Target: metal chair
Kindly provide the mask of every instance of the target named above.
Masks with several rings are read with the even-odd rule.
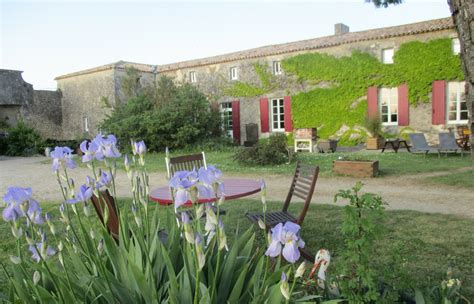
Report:
[[[434,148],[430,146],[429,146],[423,133],[410,133],[409,135],[412,147],[411,150],[412,153],[424,153],[424,155],[428,154],[430,152],[439,152]]]
[[[265,225],[269,228],[274,227],[275,225],[289,221],[296,223],[301,226],[302,225],[310,204],[319,172],[319,167],[310,165],[302,164],[298,162],[288,195],[284,203],[282,211],[272,212],[265,213],[265,219],[263,213],[247,213],[246,215],[248,219],[254,223],[257,223],[259,219],[265,220]],[[304,200],[304,204],[301,212],[297,218],[289,212],[288,208],[294,196]]]
[[[438,153],[445,153],[447,157],[447,153],[457,153],[458,149],[461,153],[461,156],[463,156],[463,149],[460,148],[456,142],[455,134],[451,133],[439,133],[439,142]]]

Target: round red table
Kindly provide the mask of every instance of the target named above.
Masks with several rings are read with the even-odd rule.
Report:
[[[256,193],[261,190],[261,185],[260,181],[253,180],[247,179],[223,179],[225,199],[227,200],[236,199],[251,195]],[[173,203],[169,186],[164,186],[157,188],[153,189],[150,194],[150,199],[157,202],[162,205],[169,205]],[[216,197],[204,197],[200,196],[198,199],[198,203],[207,203],[216,201]],[[185,204],[189,206],[191,202],[189,201]],[[222,196],[218,192],[218,197]]]

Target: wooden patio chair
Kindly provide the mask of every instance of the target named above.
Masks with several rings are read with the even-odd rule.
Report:
[[[267,212],[265,216],[265,223],[268,228],[273,227],[279,223],[284,223],[288,221],[294,222],[301,226],[302,225],[310,204],[319,172],[319,167],[310,165],[302,164],[298,162],[288,195],[284,203],[282,211],[272,212]],[[297,197],[303,200],[304,204],[301,213],[296,217],[289,212],[288,208],[293,197]],[[260,218],[263,222],[263,213],[247,213],[246,215],[251,222],[256,223]]]
[[[107,229],[108,231],[117,243],[119,240],[119,220],[115,200],[110,194],[108,190],[99,192],[100,198],[94,195],[91,198],[92,203],[101,222]],[[109,211],[109,216],[107,224],[105,224],[104,219],[104,213],[105,207],[106,205]]]
[[[249,220],[255,224],[257,223],[259,219],[266,222],[265,223],[267,230],[275,226],[280,223],[284,223],[290,221],[302,226],[303,222],[308,210],[314,191],[319,172],[319,166],[315,166],[304,164],[298,162],[296,168],[292,183],[291,183],[289,192],[283,206],[282,211],[272,212],[267,212],[265,215],[265,220],[262,213],[247,213],[246,215]],[[288,208],[292,200],[293,196],[297,197],[305,201],[303,207],[298,217],[296,217],[289,212]],[[300,248],[301,255],[308,261],[314,261],[314,255],[311,254],[304,249]]]
[[[204,152],[190,155],[186,155],[175,157],[171,157],[171,158],[167,155],[165,159],[166,163],[168,178],[169,180],[177,171],[181,171],[185,170],[189,171],[203,167],[207,168],[206,158]]]
[[[92,203],[101,222],[107,229],[107,230],[117,243],[119,242],[119,219],[118,215],[117,208],[114,197],[110,195],[109,190],[99,192],[100,199],[94,195],[91,198]],[[162,243],[166,242],[168,237],[168,233],[163,229],[158,232],[158,237]],[[109,211],[109,216],[107,226],[104,222],[104,214],[105,206],[107,206]],[[129,232],[130,237],[132,232]]]
[[[168,152],[165,158],[167,168],[168,180],[178,171],[184,171],[182,170],[190,171],[194,169],[198,170],[199,168],[203,167],[207,169],[207,165],[205,155],[205,153],[203,152],[196,154],[179,156],[175,157],[169,157]],[[224,209],[220,208],[219,213],[221,216],[227,212]],[[214,212],[217,212],[217,208],[216,208],[213,203],[212,208]],[[181,211],[183,212],[187,212],[190,217],[192,217],[192,212],[186,211]],[[181,213],[181,212],[178,212],[178,216]]]

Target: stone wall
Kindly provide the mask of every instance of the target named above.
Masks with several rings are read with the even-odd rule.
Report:
[[[29,126],[35,128],[40,134],[44,138],[56,139],[62,137],[62,120],[61,97],[61,91],[53,91],[35,90],[33,96],[33,101],[28,107],[24,108],[24,116]]]
[[[226,96],[224,92],[226,87],[231,86],[230,67],[238,67],[239,73],[239,81],[253,85],[262,86],[253,65],[258,63],[266,67],[268,73],[272,73],[273,61],[279,61],[305,52],[293,52],[284,54],[246,60],[228,62],[171,70],[165,70],[158,73],[173,78],[178,82],[189,82],[189,72],[195,72],[197,77],[195,85],[207,95],[215,98],[220,102],[229,102],[233,100],[240,100],[241,136],[241,144],[246,140],[245,127],[246,123],[258,123],[260,133],[260,116],[259,99],[263,96],[250,97]],[[457,35],[454,29],[418,34],[367,41],[363,41],[318,49],[309,52],[324,53],[338,57],[351,55],[353,51],[357,50],[371,54],[382,61],[382,50],[388,48],[394,48],[395,53],[402,44],[411,41],[426,41],[441,38],[455,38]],[[431,124],[431,103],[427,103],[416,106],[410,106],[410,123],[409,127],[418,132],[427,133],[428,140],[433,144],[437,144],[437,134],[455,126],[447,126],[443,125],[437,126]],[[276,88],[262,95],[268,98],[281,98],[311,89],[314,85],[298,82],[292,75],[285,75],[284,70],[282,75],[273,76]],[[403,127],[395,127],[391,132],[400,131]],[[261,138],[269,134],[259,134]]]
[[[99,130],[99,124],[111,110],[104,101],[107,100],[110,106],[114,106],[116,102],[115,74],[114,69],[110,69],[102,71],[66,78],[58,80],[58,88],[62,93],[62,99],[61,103],[62,113],[62,139],[72,139],[89,138],[95,135]]]

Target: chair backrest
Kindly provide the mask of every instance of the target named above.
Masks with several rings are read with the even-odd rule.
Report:
[[[203,167],[207,168],[207,166],[204,151],[198,154],[186,155],[176,157],[166,158],[166,162],[167,168],[168,178],[170,178],[176,173],[174,172],[185,170],[189,171]]]
[[[102,223],[106,227],[108,231],[117,242],[119,238],[119,220],[115,200],[110,194],[108,190],[99,192],[100,198],[94,195],[90,198],[93,204],[99,218]],[[104,214],[105,206],[107,206],[109,213],[107,225],[104,222]]]
[[[298,161],[292,183],[288,194],[283,207],[283,211],[286,212],[288,208],[293,196],[297,197],[304,200],[303,208],[300,214],[297,219],[297,224],[301,225],[303,223],[304,219],[309,207],[315,187],[319,172],[319,166],[315,166],[306,164],[302,164]]]
[[[423,149],[429,150],[430,148],[423,133],[409,133],[410,140],[414,150],[425,150]]]
[[[459,147],[456,143],[456,141],[455,137],[453,133],[439,133],[439,148],[442,149],[459,149]]]

